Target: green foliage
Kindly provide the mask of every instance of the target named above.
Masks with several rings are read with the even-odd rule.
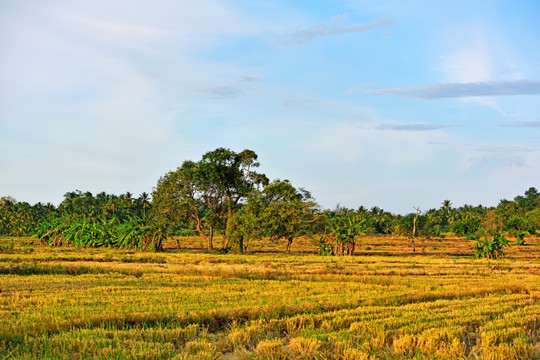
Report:
[[[39,222],[56,214],[56,208],[50,203],[46,204],[38,203],[34,205],[31,205],[25,202],[18,202],[13,198],[9,196],[0,197],[0,235],[17,236],[17,237],[29,235],[33,233],[39,225]]]
[[[18,202],[10,196],[0,197],[0,235],[15,236],[37,235],[44,242],[52,245],[71,244],[78,246],[111,246],[159,249],[164,236],[189,236],[195,233],[207,239],[207,248],[212,251],[214,233],[225,235],[222,247],[227,252],[233,245],[238,252],[244,252],[253,238],[287,239],[289,251],[294,237],[327,233],[325,240],[317,239],[322,253],[333,252],[337,254],[353,253],[356,236],[363,234],[389,234],[410,236],[416,214],[396,215],[375,206],[370,209],[360,206],[357,211],[341,208],[319,212],[317,205],[308,192],[294,187],[287,181],[274,180],[270,185],[265,175],[252,171],[259,166],[257,154],[249,149],[238,153],[222,147],[203,155],[199,161],[184,161],[177,170],[169,172],[159,179],[151,200],[148,193],[142,193],[137,199],[129,192],[119,195],[102,192],[95,194],[78,190],[67,192],[58,208],[51,204]],[[512,201],[502,199],[497,207],[469,206],[453,207],[450,200],[444,200],[439,208],[427,210],[416,219],[415,230],[418,235],[442,237],[451,232],[472,239],[480,239],[485,229],[515,236],[519,246],[524,244],[526,235],[536,235],[540,227],[540,193],[533,186]]]
[[[316,246],[317,245],[319,249],[319,255],[325,256],[334,255],[334,244],[332,244],[328,235],[326,234],[325,234],[314,238],[314,242]]]
[[[58,212],[63,216],[69,216],[77,220],[81,220],[85,218],[94,219],[116,219],[121,222],[133,217],[144,217],[149,212],[151,205],[149,195],[144,192],[137,198],[133,198],[132,194],[129,192],[119,195],[109,194],[101,192],[94,196],[91,192],[83,192],[76,190],[65,194],[64,199],[58,208]]]
[[[480,219],[475,217],[476,218],[472,218],[460,220],[456,221],[452,229],[454,233],[464,236],[468,237],[474,235],[478,230],[480,226]]]
[[[240,209],[231,219],[227,234],[236,246],[239,252],[243,252],[249,240],[267,237],[276,240],[287,239],[287,252],[289,252],[294,238],[310,233],[310,224],[316,221],[317,205],[307,190],[295,188],[288,180],[274,180],[261,191],[255,190],[250,193],[247,204]]]
[[[309,221],[312,221],[317,206],[311,196],[311,194],[303,189],[297,189],[288,181],[275,180],[263,189],[263,199],[264,207],[261,214],[261,220],[264,224],[265,234],[270,237],[276,239],[284,238],[288,240],[287,247],[287,252],[289,252],[294,238],[306,234],[309,229]]]
[[[173,236],[193,236],[196,234],[190,225],[190,224],[183,223],[175,229],[172,233]]]
[[[509,245],[508,240],[501,235],[500,233],[496,232],[486,232],[483,237],[483,240],[481,239],[476,240],[476,243],[474,248],[475,256],[479,258],[497,259],[505,255],[503,248]]]
[[[356,241],[356,237],[364,234],[364,228],[366,224],[366,219],[353,211],[349,210],[344,210],[334,216],[328,218],[327,223],[327,231],[335,240],[335,255],[353,255],[355,250]]]
[[[524,215],[514,215],[505,220],[504,226],[504,230],[508,231],[516,236],[520,233],[524,232],[530,234],[535,232],[536,228],[535,224],[531,221]]]
[[[364,214],[368,216],[370,224],[376,233],[383,234],[389,233],[391,229],[391,222],[392,214],[391,214],[376,206],[375,206],[370,209],[370,211]]]
[[[524,194],[524,196],[519,196],[515,197],[514,201],[515,201],[518,207],[526,211],[530,211],[540,206],[540,194],[535,187],[530,187]]]
[[[516,245],[521,246],[525,245],[525,236],[527,233],[528,232],[520,231],[516,233],[516,238],[517,242]]]
[[[251,191],[267,181],[265,176],[252,171],[253,167],[258,167],[257,156],[253,151],[247,150],[237,153],[225,148],[219,148],[203,155],[202,159],[198,162],[186,161],[175,171],[171,171],[160,178],[153,194],[154,215],[160,218],[162,222],[169,225],[169,231],[182,223],[188,223],[203,237],[207,239],[207,246],[210,251],[213,247],[213,236],[216,231],[221,231],[228,235],[232,231],[227,231],[236,210],[241,207],[241,201],[246,199]],[[224,243],[222,247],[227,247],[228,243]]]
[[[414,220],[418,214],[414,213],[410,213],[404,216],[397,215],[393,222],[392,232],[394,235],[407,236],[411,236],[413,229]],[[438,234],[441,231],[437,228],[430,228],[428,224],[428,216],[419,214],[416,223],[416,235],[423,234],[427,235],[434,232]]]
[[[260,216],[260,211],[259,204],[255,202],[253,195],[248,202],[248,204],[234,214],[231,220],[230,220],[226,235],[233,245],[238,253],[244,253],[248,248],[250,240],[259,239],[264,237],[264,228]]]
[[[78,220],[68,217],[63,218],[55,218],[48,222],[43,222],[36,233],[41,242],[50,246],[73,245],[80,247],[96,247],[107,246],[111,247],[147,249],[158,251],[162,251],[162,243],[166,236],[164,229],[154,222],[149,219],[131,218],[126,221],[121,223],[115,219],[108,220],[104,219],[97,220],[85,218],[86,219]]]

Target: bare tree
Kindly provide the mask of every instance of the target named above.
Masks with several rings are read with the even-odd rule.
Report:
[[[413,220],[412,240],[413,253],[414,251],[415,253],[415,242],[416,228],[416,224],[421,211],[418,207],[412,207],[416,210],[416,214]]]

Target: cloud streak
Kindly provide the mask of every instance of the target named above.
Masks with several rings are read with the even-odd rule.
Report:
[[[536,95],[540,94],[540,81],[520,80],[514,81],[498,81],[482,82],[460,83],[449,83],[437,84],[420,87],[379,89],[372,90],[368,89],[353,89],[346,92],[348,94],[396,95],[405,96],[428,100],[447,98],[478,97],[485,96],[502,96],[525,95]]]
[[[294,29],[285,34],[284,38],[284,42],[294,45],[300,46],[312,41],[317,38],[333,37],[340,36],[347,34],[368,32],[379,28],[393,25],[393,22],[387,18],[380,18],[370,23],[364,24],[358,23],[347,26],[335,24],[348,18],[344,15],[334,17],[330,22],[324,22],[308,28],[302,29]]]
[[[504,127],[517,128],[540,128],[540,121],[528,121],[530,122],[524,121],[515,121],[505,124],[504,123]]]
[[[382,130],[405,131],[427,131],[438,130],[450,127],[450,125],[442,125],[423,123],[414,123],[410,124],[384,124],[376,128]]]
[[[251,88],[251,84],[257,83],[259,78],[252,76],[243,76],[234,83],[228,84],[219,85],[204,89],[203,91],[215,99],[229,99],[236,98],[240,96],[247,90]]]
[[[504,154],[513,153],[533,152],[538,151],[530,148],[525,147],[513,146],[485,146],[475,149],[479,152],[496,153],[502,153]]]

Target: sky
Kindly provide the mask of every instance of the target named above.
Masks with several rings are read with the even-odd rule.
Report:
[[[411,1],[361,0],[357,1],[181,0],[4,0],[0,2],[0,196],[10,195],[20,201],[61,203],[64,193],[76,190],[117,194],[151,192],[160,177],[189,160],[198,161],[204,153],[222,146],[238,152],[248,148],[259,154],[260,168],[270,179],[287,179],[310,192],[323,208],[375,206],[400,214],[440,207],[447,198],[456,208],[465,204],[495,206],[502,198],[512,199],[532,186],[540,188],[540,2],[491,0]]]

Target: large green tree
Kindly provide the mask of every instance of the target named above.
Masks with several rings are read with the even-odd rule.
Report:
[[[242,252],[246,242],[250,239],[265,237],[275,240],[283,239],[287,240],[286,252],[290,252],[294,238],[305,234],[309,231],[318,211],[318,207],[309,192],[301,188],[297,189],[287,180],[274,180],[261,191],[254,192],[250,195],[248,203],[231,220],[232,225],[229,230],[230,236],[238,245],[239,251]]]
[[[168,173],[161,177],[153,193],[153,210],[155,214],[177,226],[184,222],[190,223],[202,237],[206,238],[208,250],[213,248],[213,236],[216,231],[227,233],[227,227],[233,226],[231,222],[234,214],[253,189],[268,182],[267,177],[252,170],[259,166],[257,154],[251,150],[245,150],[239,153],[223,148],[219,148],[203,155],[199,162],[186,161],[176,170]],[[229,243],[227,235],[222,246],[228,249]]]

